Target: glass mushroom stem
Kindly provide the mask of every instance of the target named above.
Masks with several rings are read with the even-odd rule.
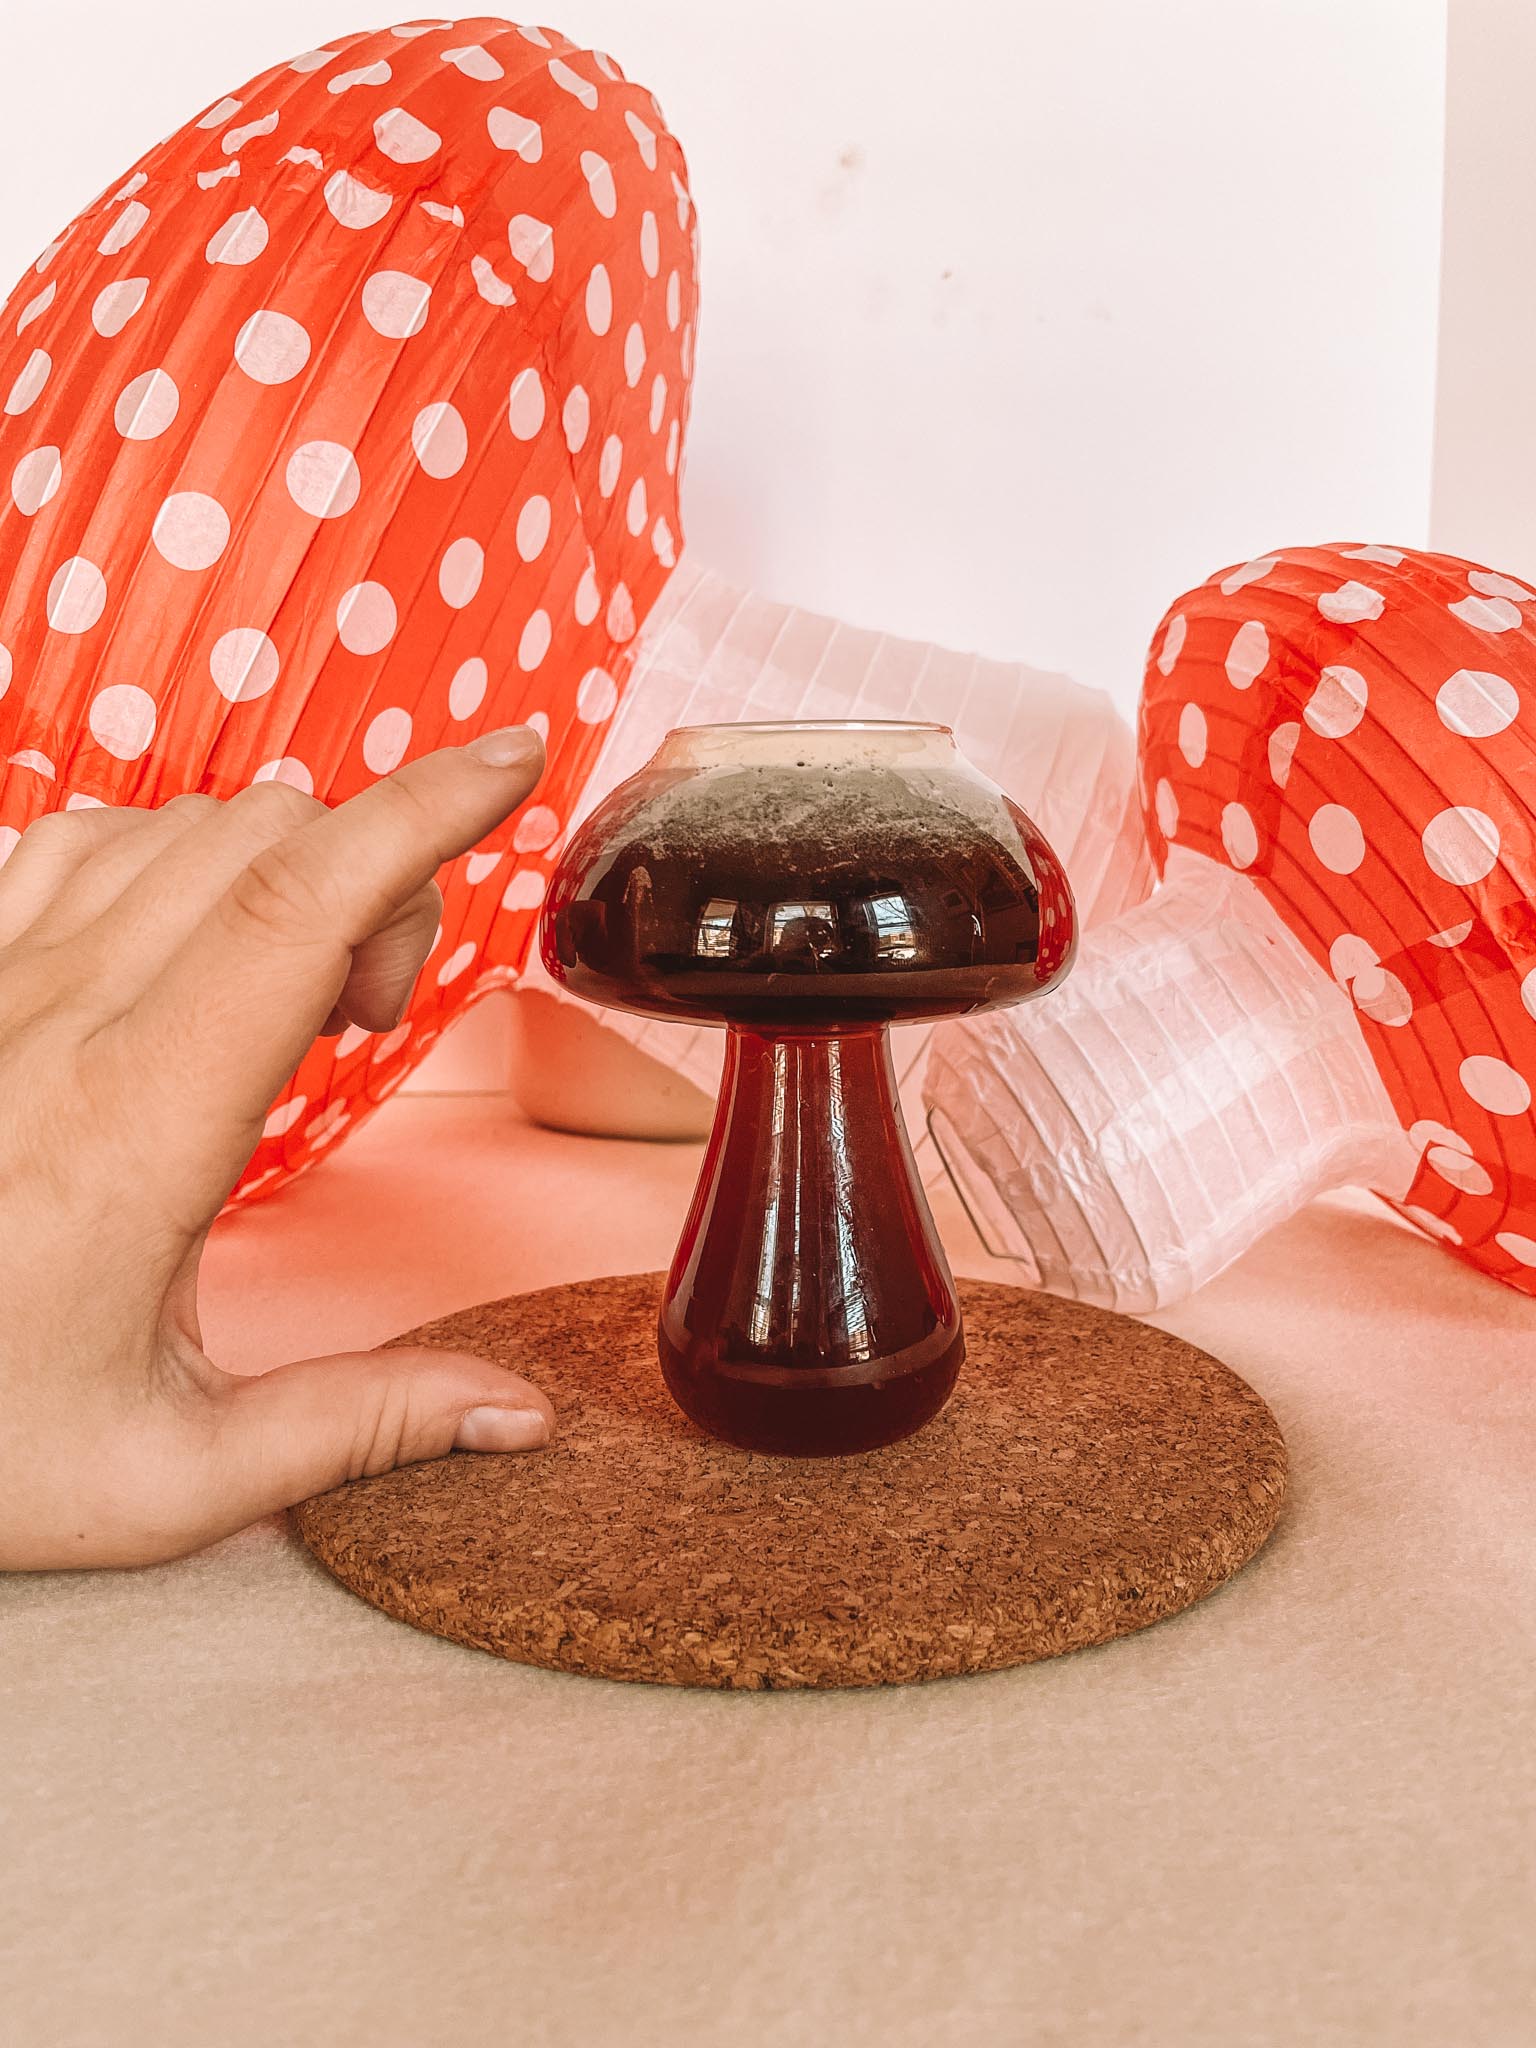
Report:
[[[575,833],[551,882],[541,929],[544,965],[576,996],[649,1015],[725,1024],[729,1049],[715,1125],[661,1308],[659,1347],[665,1379],[681,1409],[712,1434],[751,1449],[813,1456],[867,1450],[913,1432],[944,1406],[964,1358],[963,1331],[952,1282],[914,1168],[896,1097],[887,1033],[891,1022],[978,1013],[1040,994],[1067,970],[1075,938],[1072,900],[1061,866],[1030,820],[965,761],[942,726],[866,723],[710,726],[679,731]]]
[[[955,1385],[965,1350],[954,1285],[915,1168],[897,1097],[887,1027],[770,1033],[732,1025],[716,1122],[665,1293],[659,1324],[663,1375],[680,1408],[713,1434],[746,1447],[805,1455],[868,1449],[907,1436],[939,1412]]]

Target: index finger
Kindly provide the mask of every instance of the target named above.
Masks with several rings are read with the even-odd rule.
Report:
[[[452,858],[473,846],[528,797],[543,770],[543,742],[528,728],[511,728],[423,757],[264,849],[241,872],[122,1021],[153,1059],[176,1073],[187,1108],[197,1118],[258,1124],[326,1020],[345,982],[354,950],[378,930]]]

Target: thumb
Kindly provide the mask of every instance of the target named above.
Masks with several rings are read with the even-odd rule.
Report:
[[[232,1529],[350,1481],[446,1454],[451,1450],[514,1452],[541,1448],[554,1432],[554,1411],[548,1399],[534,1384],[484,1359],[420,1346],[317,1358],[228,1383],[218,1433],[220,1517]]]

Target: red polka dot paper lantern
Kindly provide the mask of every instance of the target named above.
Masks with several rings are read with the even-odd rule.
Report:
[[[1381,547],[1291,549],[1227,571],[1180,601],[1165,620],[1147,674],[1141,717],[1141,757],[1149,836],[1160,867],[1173,843],[1245,872],[1320,968],[1351,995],[1362,1036],[1416,1154],[1404,1206],[1472,1264],[1536,1293],[1536,834],[1536,591],[1515,579],[1452,558]]]
[[[1176,602],[1155,635],[1142,702],[1139,769],[1147,830],[1163,884],[1152,898],[1086,935],[1072,976],[1050,1004],[939,1034],[929,1095],[951,1168],[989,1238],[1057,1291],[1136,1310],[1163,1306],[1202,1283],[1315,1194],[1349,1183],[1373,1188],[1464,1261],[1528,1293],[1536,1281],[1536,589],[1458,560],[1374,545],[1290,549],[1226,570]]]
[[[341,801],[412,756],[518,720],[539,724],[551,748],[546,784],[500,836],[444,873],[444,927],[406,1021],[383,1038],[352,1031],[314,1048],[272,1116],[241,1190],[276,1184],[397,1086],[455,1012],[517,972],[527,952],[550,858],[626,681],[634,637],[680,548],[677,489],[695,317],[694,230],[682,156],[651,97],[607,59],[547,31],[481,18],[348,36],[261,74],[157,146],[46,249],[0,315],[0,819],[6,843],[43,811],[94,803],[155,805],[186,789],[223,796],[268,777]]]

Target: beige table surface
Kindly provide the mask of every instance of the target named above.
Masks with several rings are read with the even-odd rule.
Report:
[[[1204,1606],[1124,1643],[1032,1669],[879,1694],[731,1696],[624,1687],[505,1665],[393,1624],[329,1582],[280,1523],[265,1524],[194,1560],[142,1573],[0,1579],[0,2042],[7,2048],[353,2048],[351,2044],[896,2048],[957,2044],[1168,2044],[1168,2048],[1529,2048],[1536,2039],[1536,1306],[1470,1274],[1359,1203],[1311,1210],[1166,1321],[1240,1369],[1274,1405],[1293,1448],[1295,1493],[1279,1535],[1250,1570]],[[505,1096],[403,1096],[304,1183],[216,1234],[205,1271],[210,1346],[243,1366],[373,1341],[458,1305],[539,1284],[664,1264],[697,1161],[694,1151],[562,1138],[523,1125]],[[944,1216],[961,1270],[988,1266]]]

